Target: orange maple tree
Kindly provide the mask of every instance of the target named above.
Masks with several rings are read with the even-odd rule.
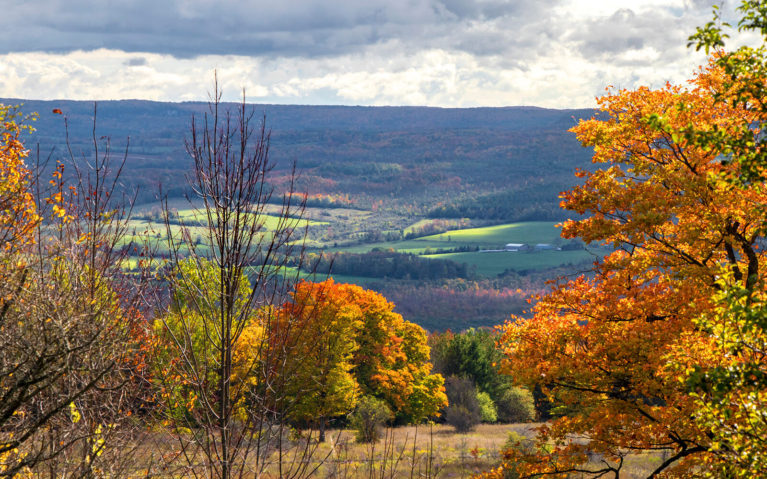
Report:
[[[291,301],[283,305],[278,315],[278,327],[273,331],[285,338],[275,344],[288,350],[285,372],[291,376],[286,381],[288,394],[285,403],[289,406],[288,415],[295,421],[318,424],[319,442],[325,441],[326,419],[347,414],[355,405],[360,390],[352,371],[352,358],[357,346],[356,340],[361,324],[362,313],[358,305],[348,301],[348,289],[329,280],[321,283],[302,281],[295,286]]]
[[[538,448],[507,450],[505,466],[491,474],[498,477],[511,468],[523,477],[564,477],[575,472],[593,475],[620,474],[629,455],[650,452],[661,458],[649,476],[686,477],[710,457],[713,436],[695,421],[696,407],[685,380],[687,372],[696,367],[712,368],[723,360],[709,335],[696,326],[696,319],[715,308],[712,298],[719,287],[718,279],[725,275],[743,286],[751,286],[765,273],[760,269],[763,253],[757,244],[766,224],[767,187],[758,181],[746,188],[737,188],[721,178],[737,174],[738,162],[727,162],[721,151],[679,134],[693,124],[698,134],[715,131],[720,135],[763,123],[758,114],[742,105],[715,100],[727,94],[723,75],[714,62],[698,71],[686,87],[668,85],[660,89],[619,90],[599,98],[599,114],[572,129],[584,146],[594,147],[593,162],[604,165],[593,171],[578,171],[585,183],[562,194],[562,206],[585,217],[564,222],[562,236],[610,245],[616,249],[594,265],[593,273],[558,285],[535,305],[531,319],[516,318],[504,326],[500,344],[506,357],[505,370],[530,387],[538,386],[566,413],[539,428]]]
[[[295,386],[304,396],[310,390],[331,401],[320,401],[321,397],[304,398],[300,408],[302,416],[337,415],[354,406],[356,395],[376,396],[386,401],[394,413],[403,421],[417,422],[436,414],[446,402],[442,375],[431,374],[430,352],[425,331],[416,324],[403,320],[402,316],[393,311],[394,305],[379,293],[351,284],[336,283],[332,278],[320,283],[303,281],[296,286],[293,301],[283,307],[283,314],[292,320],[293,333],[302,335],[296,343],[308,350],[296,355],[305,364],[297,369],[296,377],[305,379]]]

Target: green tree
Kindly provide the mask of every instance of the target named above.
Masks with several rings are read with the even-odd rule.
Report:
[[[477,392],[477,399],[479,404],[481,420],[486,423],[495,423],[498,419],[498,415],[495,403],[493,401],[488,393],[484,392]]]
[[[446,377],[451,375],[467,377],[472,380],[480,391],[488,393],[493,401],[497,404],[501,401],[504,395],[512,386],[511,377],[500,372],[500,365],[503,359],[502,353],[495,345],[497,335],[491,331],[472,329],[459,333],[446,332],[441,334],[434,334],[428,339],[432,349],[432,360],[435,371]]]
[[[356,441],[363,443],[369,443],[376,442],[382,437],[384,425],[392,419],[393,415],[386,402],[380,399],[368,396],[363,396],[359,401],[355,409],[349,416],[349,421],[352,428],[356,430]]]

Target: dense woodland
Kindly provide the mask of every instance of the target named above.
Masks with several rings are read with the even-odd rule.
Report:
[[[276,108],[278,121],[303,125],[332,118],[348,131],[315,133],[321,144],[307,177],[320,191],[304,192],[283,158],[270,156],[279,143],[247,105],[221,105],[217,86],[204,113],[197,104],[179,105],[165,113],[196,110],[206,120],[191,122],[184,166],[170,162],[162,175],[186,174],[187,185],[168,193],[193,192],[197,201],[182,214],[162,196],[158,215],[165,232],[138,233],[125,183],[150,174],[148,155],[144,168],[93,130],[57,154],[28,146],[32,138],[60,145],[62,140],[30,133],[34,120],[10,106],[0,106],[0,422],[0,477],[276,477],[351,476],[353,460],[338,454],[339,428],[354,428],[357,441],[367,444],[367,477],[393,475],[397,463],[409,461],[409,476],[438,476],[434,450],[396,449],[384,427],[444,422],[463,435],[481,423],[541,421],[530,438],[511,433],[492,469],[479,471],[480,448],[471,451],[481,477],[747,477],[767,476],[767,271],[763,265],[767,212],[767,54],[767,5],[743,0],[739,28],[760,34],[760,45],[726,51],[726,25],[716,18],[689,38],[711,56],[686,84],[611,91],[598,99],[599,113],[567,126],[585,148],[578,153],[547,156],[547,128],[562,127],[564,113],[533,109],[454,110],[380,109],[360,123],[356,108]],[[457,263],[379,249],[337,255],[339,267],[359,275],[368,268],[412,282],[388,283],[390,297],[361,286],[316,278],[333,267],[308,249],[308,229],[328,225],[306,219],[308,198],[335,204],[323,214],[349,217],[334,203],[368,205],[356,218],[372,218],[377,210],[413,208],[432,215],[474,210],[480,198],[511,199],[520,184],[488,151],[539,145],[542,161],[592,155],[595,165],[579,164],[576,183],[561,193],[562,237],[574,245],[608,244],[612,248],[595,256],[587,274],[565,274],[544,290],[537,277],[510,272],[479,280]],[[480,316],[515,303],[534,290],[530,315],[516,315],[493,331],[479,328],[431,333],[396,311],[393,297],[409,308],[407,297],[448,304]],[[487,169],[454,160],[430,171],[384,153],[417,151],[429,124],[443,153],[469,150]],[[380,161],[335,164],[320,161],[323,155],[351,159],[351,150],[329,155],[334,142],[369,147]],[[505,114],[520,114],[528,120],[474,134],[455,127],[474,114],[500,124]],[[385,205],[377,195],[416,185],[425,189]],[[40,113],[38,127],[78,105],[61,103]],[[456,186],[451,205],[426,205],[449,185]],[[514,224],[479,228],[489,235],[523,227]],[[455,229],[446,243],[479,234]],[[155,103],[117,103],[151,113]],[[174,131],[166,129],[169,158],[175,156]],[[408,121],[419,133],[411,135],[393,128]],[[482,219],[499,219],[493,202]],[[153,145],[137,142],[138,151],[157,153]],[[464,182],[461,171],[482,171]],[[504,142],[528,134],[512,148]],[[145,128],[151,119],[134,115]],[[547,225],[526,225],[534,233]],[[302,150],[292,142],[287,154]],[[354,176],[366,178],[352,189]]]
[[[265,114],[272,132],[271,143],[275,170],[269,182],[282,189],[294,162],[300,173],[297,182],[298,191],[324,195],[349,196],[353,205],[368,207],[379,201],[382,207],[423,214],[433,209],[436,216],[445,216],[435,205],[467,210],[466,201],[487,196],[488,215],[475,209],[455,216],[512,221],[535,218],[564,218],[558,206],[557,193],[576,184],[571,171],[588,163],[589,155],[566,130],[593,113],[588,110],[551,110],[535,108],[497,108],[449,109],[414,107],[339,107],[258,105],[258,114]],[[98,115],[99,134],[111,137],[115,151],[122,151],[129,137],[131,154],[122,177],[125,184],[139,188],[139,203],[155,202],[160,183],[169,196],[183,195],[186,185],[182,180],[192,167],[183,145],[192,114],[201,115],[208,107],[202,103],[162,103],[142,101],[99,102]],[[71,147],[77,156],[91,151],[90,126],[93,116],[93,103],[69,101],[39,101],[4,99],[5,104],[23,103],[25,112],[42,112],[35,124],[35,132],[24,137],[26,144],[39,145],[45,154],[53,147],[61,152],[67,149],[60,119],[46,113],[57,107],[67,114]]]

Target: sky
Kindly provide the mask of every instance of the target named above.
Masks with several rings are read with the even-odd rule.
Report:
[[[101,100],[142,99],[165,101],[207,100],[216,72],[226,101],[240,99],[244,88],[247,102],[287,104],[402,105],[457,107],[530,105],[553,108],[591,107],[606,88],[660,87],[667,81],[681,84],[706,59],[704,54],[686,46],[688,36],[712,18],[712,0],[57,0],[0,0],[0,98]],[[725,4],[725,17],[733,8]]]

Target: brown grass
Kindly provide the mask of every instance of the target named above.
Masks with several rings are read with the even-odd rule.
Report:
[[[471,433],[457,435],[451,426],[439,425],[406,426],[388,429],[384,438],[376,444],[362,444],[355,442],[353,431],[346,430],[331,431],[325,444],[320,445],[313,458],[318,461],[315,477],[361,478],[469,477],[497,465],[501,459],[499,453],[511,430],[523,435],[531,435],[531,425],[480,425]]]
[[[357,444],[353,430],[332,430],[327,432],[325,443],[316,444],[316,431],[306,443],[308,433],[291,439],[289,448],[283,452],[283,465],[292,463],[294,472],[298,463],[304,463],[304,478],[310,472],[312,477],[349,479],[366,478],[370,479],[419,478],[467,478],[497,466],[500,462],[500,451],[512,431],[521,436],[533,438],[535,424],[481,424],[471,433],[457,434],[451,426],[439,425],[405,426],[387,429],[385,437],[375,444]],[[157,431],[145,434],[139,441],[139,452],[134,456],[135,468],[127,477],[181,478],[191,476],[191,469],[178,453],[177,442],[165,432]],[[620,477],[644,478],[663,461],[660,454],[637,454],[627,457]],[[262,478],[280,478],[278,454],[274,453],[270,458]],[[201,465],[204,459],[201,455],[195,461],[199,465],[191,467],[204,475]],[[600,464],[597,457],[590,465],[597,469]],[[312,451],[309,458],[302,455],[307,449]],[[246,466],[246,471],[255,472],[254,468]],[[575,474],[573,478],[588,476]]]

